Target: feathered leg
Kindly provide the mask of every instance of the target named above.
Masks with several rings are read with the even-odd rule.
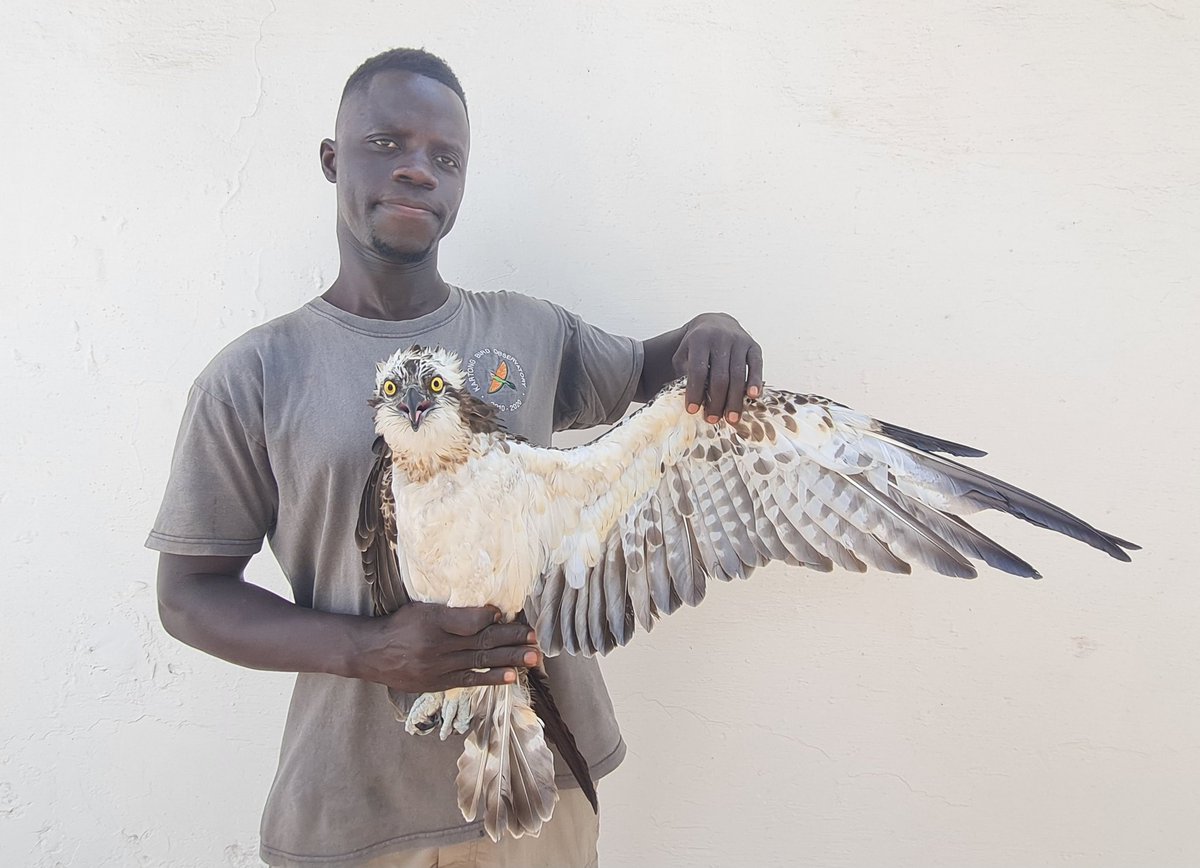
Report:
[[[457,787],[459,807],[467,821],[482,816],[486,833],[497,842],[506,831],[516,839],[526,834],[537,836],[544,822],[549,820],[558,799],[552,755],[544,737],[542,723],[530,707],[527,683],[524,678],[517,684],[477,688],[472,712],[473,722],[458,763]]]

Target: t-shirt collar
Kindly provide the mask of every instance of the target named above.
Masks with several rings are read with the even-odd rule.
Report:
[[[319,296],[307,303],[306,307],[318,314],[359,333],[381,337],[411,337],[436,328],[448,322],[459,312],[463,304],[463,290],[447,283],[448,297],[438,308],[417,318],[405,320],[380,320],[356,315],[335,306]]]

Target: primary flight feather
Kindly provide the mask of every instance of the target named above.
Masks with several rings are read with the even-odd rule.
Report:
[[[773,560],[823,570],[910,572],[915,563],[949,576],[975,577],[974,559],[1017,576],[1040,577],[1032,565],[969,525],[961,516],[993,508],[1083,541],[1122,561],[1138,546],[1095,528],[1053,504],[944,456],[978,457],[984,452],[874,419],[828,399],[769,388],[747,402],[739,422],[711,424],[686,412],[682,381],[667,386],[649,403],[592,443],[571,449],[539,448],[502,432],[494,408],[468,394],[458,358],[450,352],[416,346],[399,351],[378,366],[374,396],[377,457],[363,493],[357,535],[376,615],[389,614],[410,598],[454,606],[495,605],[509,620],[525,613],[534,626],[546,653],[603,654],[630,640],[639,624],[648,631],[659,617],[703,600],[707,579],[731,580]],[[533,670],[511,685],[458,689],[420,696],[406,715],[409,732],[467,732],[457,780],[460,809],[469,821],[481,816],[489,836],[537,834],[558,800],[552,762],[538,714],[554,717],[543,675]],[[553,721],[552,737],[594,802],[585,763],[559,721]]]

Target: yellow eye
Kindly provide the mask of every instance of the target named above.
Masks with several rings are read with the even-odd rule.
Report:
[[[388,379],[383,383],[382,390],[383,394],[387,397],[391,397],[395,395],[397,391],[397,387],[394,381]]]
[[[442,392],[444,388],[444,380],[439,376],[434,376],[429,383],[429,389],[434,394],[438,394]]]

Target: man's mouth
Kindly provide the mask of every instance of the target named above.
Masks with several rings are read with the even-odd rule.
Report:
[[[437,216],[431,207],[415,201],[409,200],[393,200],[382,200],[379,204],[388,210],[398,214],[413,216]]]

